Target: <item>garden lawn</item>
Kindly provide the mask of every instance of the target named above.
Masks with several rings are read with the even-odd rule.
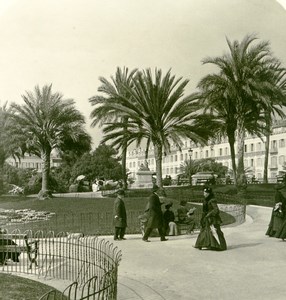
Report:
[[[50,290],[54,290],[54,288],[36,281],[8,274],[0,273],[0,300],[25,300],[38,299]],[[61,298],[58,291],[54,299],[68,299],[65,297]]]
[[[82,232],[87,235],[108,235],[113,234],[112,215],[114,198],[54,198],[47,200],[38,200],[38,198],[2,196],[0,199],[0,209],[13,209],[17,210],[28,209],[39,211],[46,211],[56,213],[49,221],[39,221],[21,224],[15,224],[6,226],[0,225],[0,227],[7,228],[10,233],[12,229],[21,228],[21,231],[28,230],[38,231],[37,230],[60,232]],[[138,216],[144,212],[149,197],[143,196],[141,197],[125,197],[125,204],[128,216],[128,222],[127,233],[140,233],[140,229]],[[224,224],[229,224],[235,221],[233,217],[228,214],[222,212],[221,214]],[[177,210],[181,197],[177,198],[168,197],[165,201],[172,201],[174,213]],[[201,212],[201,205],[194,205],[190,205],[190,207],[196,206],[197,208],[195,215],[198,225]]]

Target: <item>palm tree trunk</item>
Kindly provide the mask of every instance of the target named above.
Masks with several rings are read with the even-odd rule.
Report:
[[[128,121],[128,117],[123,117],[122,120],[123,125],[124,137],[122,149],[122,169],[123,187],[125,189],[127,189],[128,186],[127,181],[126,161],[127,153],[127,137],[126,137],[128,130],[127,131]]]
[[[50,163],[50,159],[51,151],[50,149],[46,149],[41,153],[42,165],[42,188],[38,196],[38,198],[42,200],[45,199],[49,198],[51,196],[51,192],[49,190],[49,181]]]
[[[245,182],[244,161],[244,139],[245,135],[244,131],[244,127],[242,126],[243,122],[244,121],[238,120],[237,133],[237,150],[238,148],[237,155],[238,159],[237,172],[237,185],[238,187],[242,187],[243,186]]]
[[[121,159],[122,165],[122,172],[123,184],[123,188],[126,189],[127,189],[128,185],[127,184],[127,177],[126,164],[127,148],[127,143],[124,143],[124,145],[122,149],[122,161]]]
[[[228,137],[229,144],[230,148],[231,158],[233,174],[234,183],[236,186],[237,182],[237,172],[236,163],[235,150],[235,146],[234,148],[235,141],[234,134],[229,134]]]
[[[154,152],[156,164],[156,170],[157,184],[161,190],[162,188],[163,190],[162,177],[162,146],[160,145],[154,144]]]
[[[149,137],[147,140],[147,142],[145,150],[145,163],[147,166],[147,162],[149,153],[150,139]]]
[[[263,183],[268,183],[268,164],[269,154],[270,138],[270,132],[269,130],[266,134],[265,151],[264,166],[263,179]]]

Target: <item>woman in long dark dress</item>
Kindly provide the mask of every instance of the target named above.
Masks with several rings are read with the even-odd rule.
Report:
[[[203,212],[201,220],[201,230],[197,239],[195,246],[195,248],[201,249],[205,249],[216,250],[222,251],[227,249],[227,247],[223,232],[221,230],[220,226],[222,222],[220,215],[219,209],[213,193],[212,189],[208,187],[204,188],[204,193]]]
[[[274,232],[274,236],[283,240],[283,242],[286,237],[286,200],[281,191],[279,191],[281,195],[279,199],[279,201],[275,206],[273,210],[273,225],[272,229]]]
[[[266,234],[270,237],[274,237],[278,235],[279,235],[280,230],[282,227],[283,222],[285,213],[285,199],[281,192],[281,187],[277,187],[276,189],[275,198],[275,202],[274,206],[272,210],[271,217]]]

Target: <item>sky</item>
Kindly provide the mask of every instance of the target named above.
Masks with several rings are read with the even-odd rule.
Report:
[[[277,1],[273,0],[59,0],[0,0],[0,105],[13,102],[24,103],[22,97],[27,91],[33,91],[36,85],[42,86],[52,84],[52,90],[63,94],[65,98],[74,98],[77,107],[86,117],[86,128],[93,138],[93,148],[97,147],[102,136],[101,128],[91,128],[90,112],[93,108],[87,99],[99,94],[97,90],[100,85],[99,77],[109,78],[115,74],[117,67],[133,69],[158,68],[165,72],[170,69],[176,77],[190,80],[185,93],[195,92],[197,83],[203,76],[216,71],[212,66],[202,65],[202,59],[221,55],[227,52],[226,38],[240,41],[247,34],[256,34],[259,39],[269,41],[274,55],[286,66],[286,0]]]

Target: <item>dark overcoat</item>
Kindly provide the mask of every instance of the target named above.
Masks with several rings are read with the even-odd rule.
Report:
[[[161,207],[162,204],[159,197],[156,193],[153,192],[149,199],[147,209],[146,211],[148,212],[148,220],[146,226],[148,228],[162,228],[163,226],[163,215]]]
[[[114,202],[113,221],[113,225],[116,227],[127,227],[127,218],[125,204],[123,200],[121,198],[117,197]],[[116,219],[115,216],[118,216]]]

